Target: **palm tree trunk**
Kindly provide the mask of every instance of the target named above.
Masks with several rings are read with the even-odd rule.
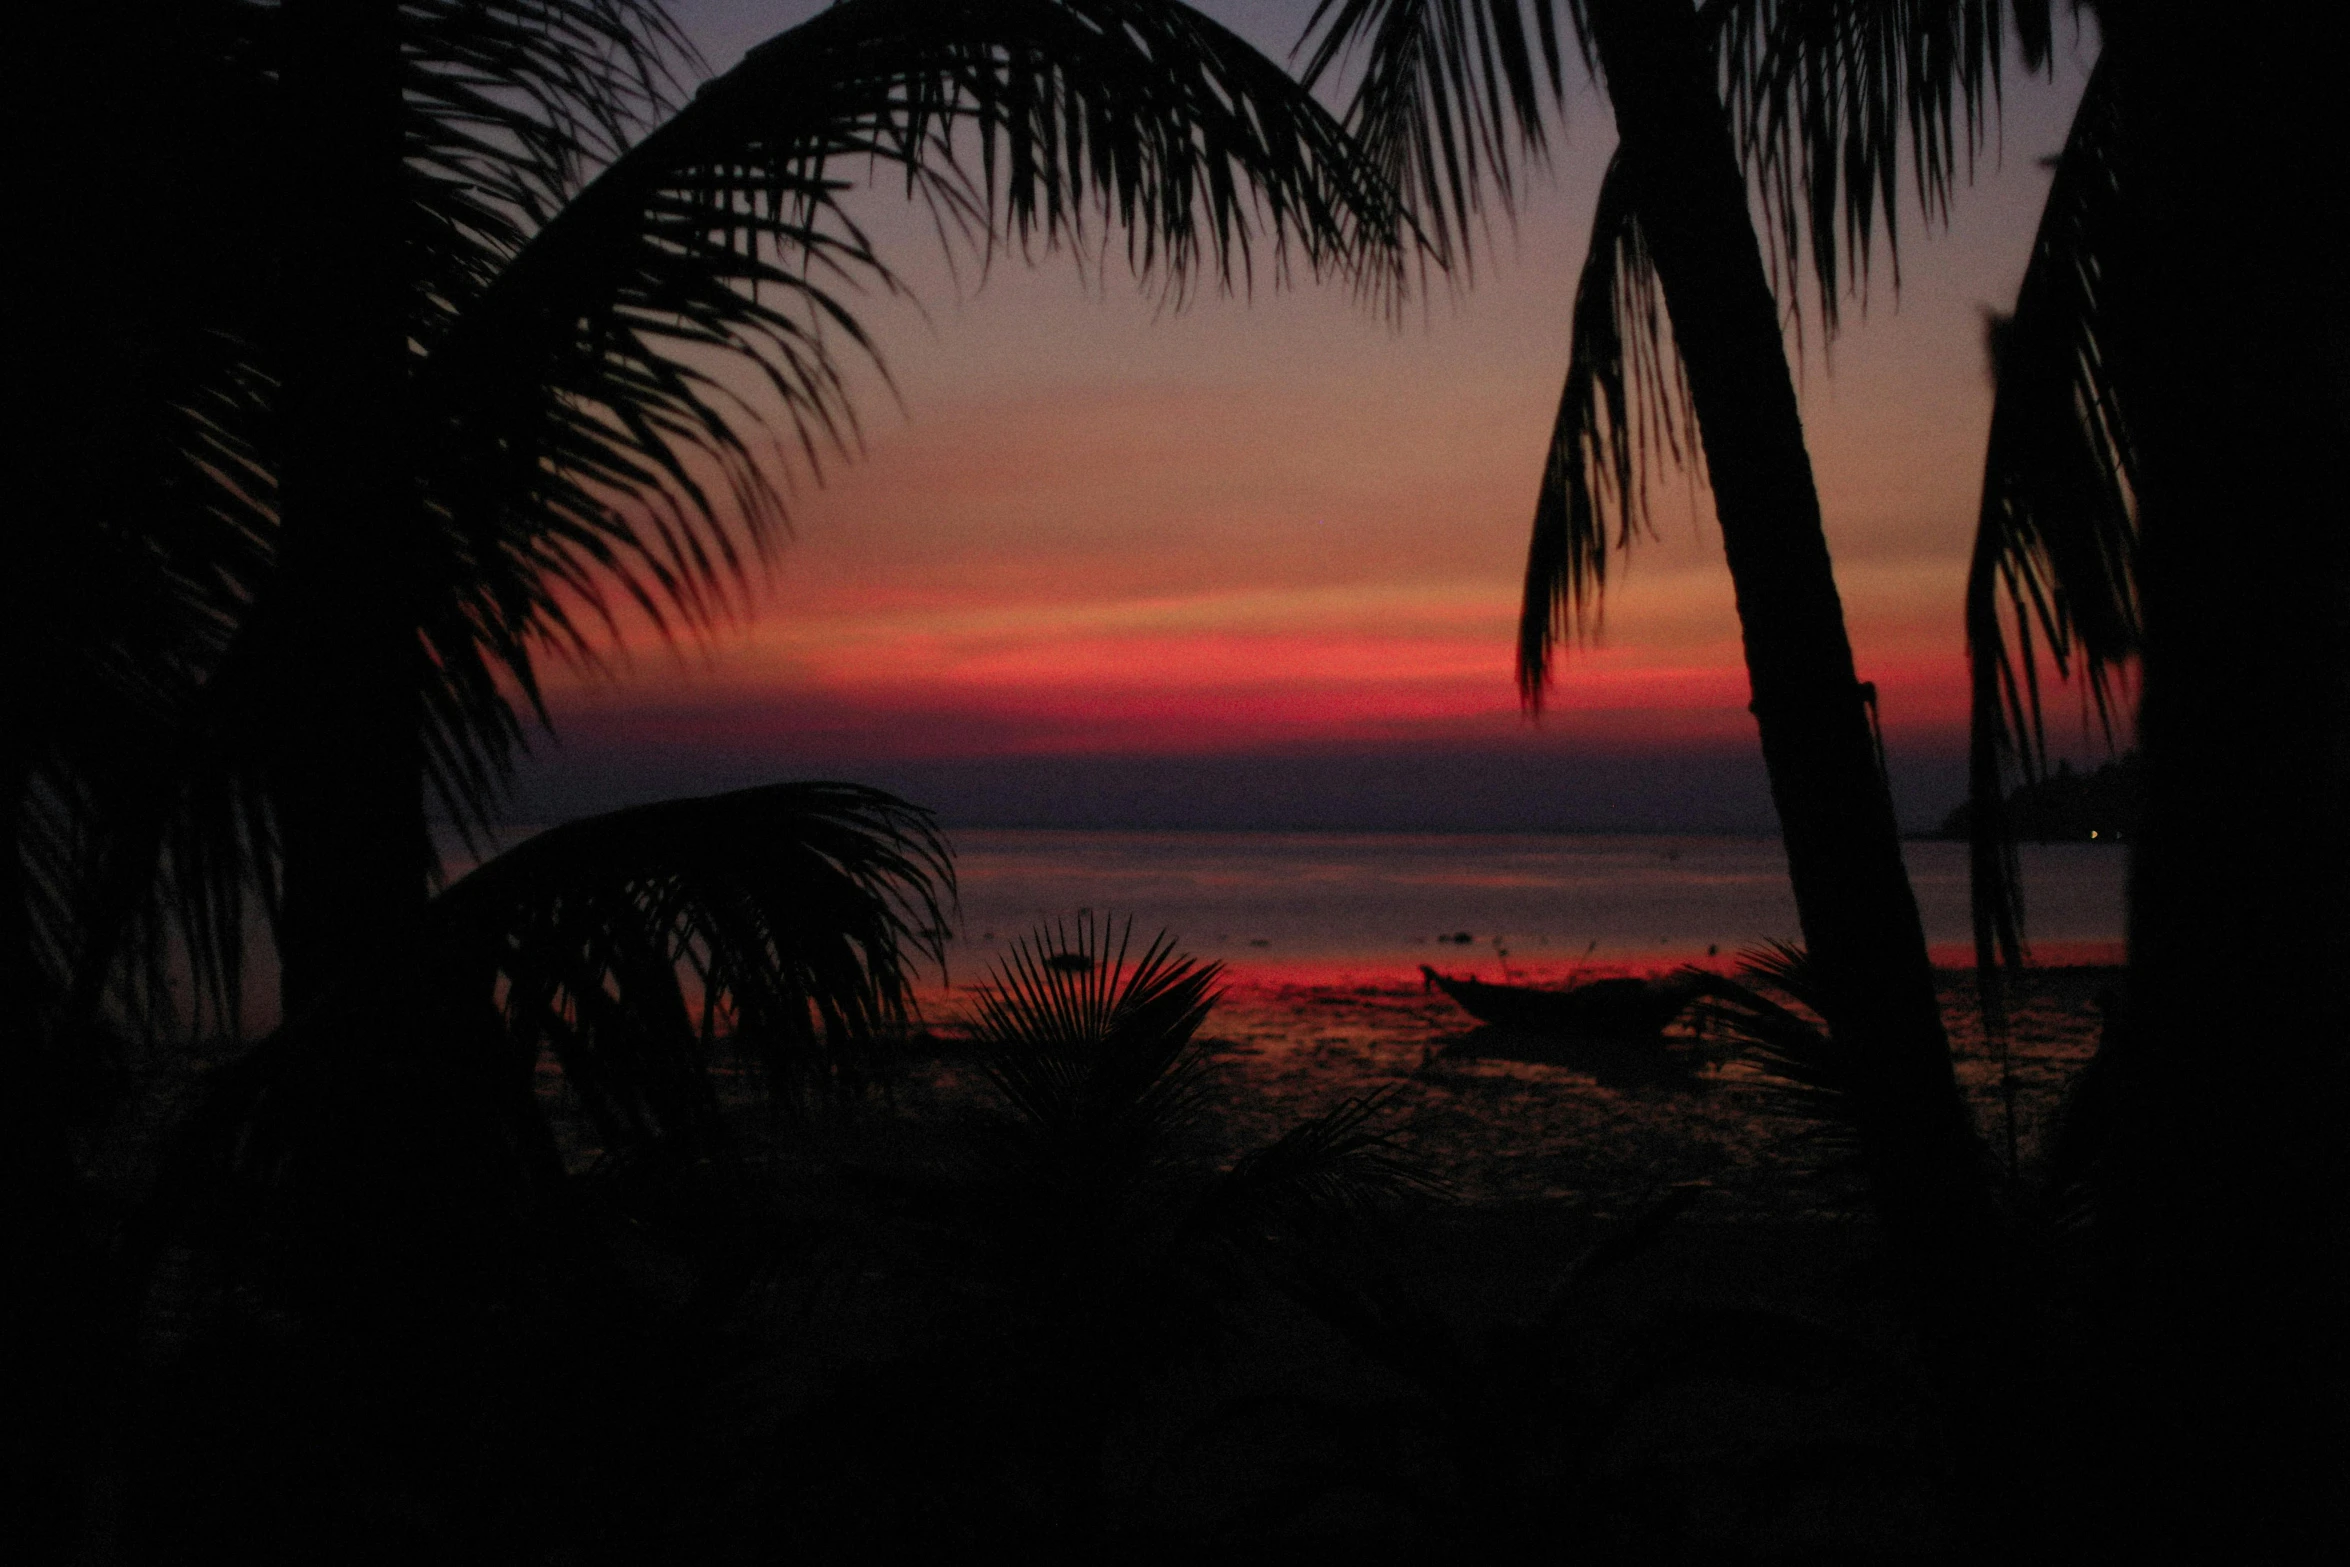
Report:
[[[1713,67],[1691,8],[1679,0],[1591,0],[1588,16],[1698,417],[1737,604],[1756,715],[1804,938],[1839,1014],[1829,1020],[1840,1034],[1867,1042],[1876,1102],[1900,1109],[1905,1131],[1867,1150],[1881,1200],[1894,1215],[1925,1223],[1938,1235],[1982,1209],[1976,1146],[1953,1073],[1920,919],[1900,854],[1897,827],[1844,626],[1780,326]]]
[[[273,603],[266,605],[282,710],[271,730],[288,738],[273,758],[270,783],[283,852],[282,992],[288,1016],[314,1000],[346,957],[375,952],[398,936],[425,898],[428,847],[422,801],[421,674],[412,568],[418,513],[403,431],[408,309],[400,64],[395,0],[289,0],[284,9],[285,152],[291,220],[281,298],[283,341],[281,543]]]
[[[2117,335],[2144,459],[2139,575],[2144,631],[2140,732],[2148,796],[2130,882],[2130,958],[2123,1035],[2115,1050],[2117,1110],[2099,1203],[2105,1309],[2132,1501],[2118,1504],[2129,1527],[2189,1553],[2310,1560],[2350,1530],[2350,1361],[2340,1329],[2350,1305],[2350,1152],[2340,1120],[2350,1087],[2343,987],[2350,978],[2350,531],[2339,470],[2350,441],[2350,317],[2341,300],[2340,224],[2350,220],[2333,79],[2350,39],[2338,8],[2251,3],[2216,21],[2203,8],[2174,3],[2099,8],[2132,108],[2134,270],[2115,291],[2126,330]]]

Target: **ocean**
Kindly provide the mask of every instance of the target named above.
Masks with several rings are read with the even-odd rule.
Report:
[[[987,830],[954,832],[962,914],[954,969],[979,967],[1041,921],[1079,916],[1131,921],[1138,939],[1168,930],[1188,954],[1224,962],[1237,979],[1372,980],[1416,975],[1420,963],[1483,977],[1560,978],[1578,969],[1651,969],[1799,935],[1782,849],[1776,839],[1690,836]],[[2029,932],[2041,962],[2118,962],[2122,937],[2124,851],[2101,845],[2028,845],[2021,851]],[[1965,845],[1919,839],[1902,847],[1935,958],[1952,967],[1972,962]]]
[[[1733,1060],[1690,1081],[1646,1086],[1611,1082],[1518,1048],[1424,985],[1418,968],[1541,982],[1663,969],[1694,960],[1727,972],[1743,946],[1798,935],[1782,850],[1774,839],[1718,837],[995,830],[955,832],[963,936],[950,951],[950,990],[926,987],[925,1016],[951,1023],[1009,946],[1044,920],[1132,920],[1137,943],[1166,929],[1190,955],[1227,964],[1222,998],[1202,1031],[1221,1131],[1234,1154],[1355,1097],[1383,1095],[1382,1125],[1463,1199],[1570,1202],[1608,1213],[1632,1211],[1670,1181],[1708,1182],[1707,1214],[1786,1213],[1828,1202],[1814,1148],[1752,1067]],[[2096,844],[2024,847],[2021,852],[2036,971],[2015,988],[2008,1062],[2019,1145],[2028,1158],[2097,1037],[2100,993],[2122,953],[2124,851]],[[2000,1058],[1974,1006],[1964,845],[1915,840],[1902,846],[1936,960],[1959,1080],[1992,1147],[2003,1150],[2008,1109]]]

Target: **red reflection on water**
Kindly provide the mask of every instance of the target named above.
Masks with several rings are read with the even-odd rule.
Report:
[[[1306,957],[1242,956],[1224,958],[1223,990],[1234,1001],[1281,999],[1312,991],[1421,992],[1421,963],[1449,976],[1555,988],[1609,977],[1660,977],[1690,965],[1733,976],[1740,962],[1737,952],[1659,948],[1655,951],[1597,954],[1585,961],[1501,961],[1487,948],[1431,948],[1425,956]],[[2032,944],[2029,967],[2041,969],[2120,966],[2125,960],[2124,944],[2117,941],[2051,941]],[[950,986],[941,987],[934,978],[919,993],[925,1014],[939,1019],[949,1015],[991,979],[991,964],[957,964]],[[1936,969],[1960,974],[1973,968],[1972,946],[1936,944],[1928,949]]]

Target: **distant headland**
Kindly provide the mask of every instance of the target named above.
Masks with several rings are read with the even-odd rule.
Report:
[[[2053,773],[2017,788],[2007,796],[2007,807],[2015,839],[2042,842],[2129,842],[2136,836],[2141,813],[2142,773],[2138,752],[2131,751],[2086,773],[2076,773],[2068,762],[2060,762]],[[1969,801],[1948,813],[1937,836],[1947,839],[1968,838],[1973,814]]]

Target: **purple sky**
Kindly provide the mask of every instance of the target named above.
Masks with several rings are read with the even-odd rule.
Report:
[[[516,807],[538,817],[764,779],[834,775],[895,786],[963,824],[1768,828],[1726,571],[1705,495],[1668,489],[1657,529],[1613,582],[1602,646],[1570,659],[1542,722],[1520,715],[1511,679],[1512,633],[1535,483],[1568,352],[1567,316],[1598,176],[1614,140],[1603,100],[1579,83],[1551,167],[1481,257],[1474,288],[1389,326],[1331,286],[1157,307],[1116,267],[1084,275],[1065,257],[955,279],[925,225],[886,189],[857,207],[919,303],[874,297],[866,314],[898,387],[863,383],[864,453],[797,491],[794,538],[748,614],[706,642],[673,649],[639,636],[609,675],[556,680],[559,745],[540,744]],[[2092,42],[2060,34],[2055,81],[2010,74],[2006,116],[1946,234],[1925,234],[1908,205],[1900,296],[1881,263],[1867,307],[1853,301],[1829,361],[1814,329],[1799,373],[1806,424],[1861,675],[1878,683],[1905,818],[1927,826],[1959,795],[1964,696],[1960,601],[1988,413],[1981,312],[2010,300]],[[715,67],[816,9],[812,5],[683,0],[677,12]],[[1298,1],[1202,8],[1283,58],[1312,8]]]

